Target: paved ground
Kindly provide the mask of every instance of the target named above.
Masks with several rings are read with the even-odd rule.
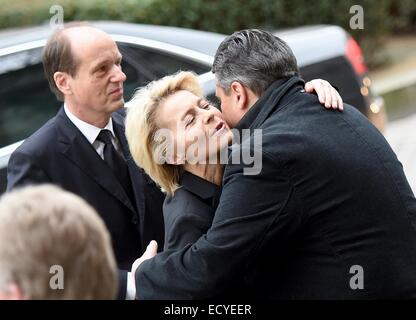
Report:
[[[415,195],[416,193],[416,113],[403,119],[389,123],[386,131],[385,136],[396,153],[399,159],[402,163],[407,177]]]
[[[385,135],[403,165],[405,173],[414,192],[416,195],[416,102],[413,101],[413,96],[409,94],[405,100],[401,99],[405,93],[397,94],[398,89],[407,88],[412,91],[416,81],[416,37],[411,35],[407,36],[392,36],[386,40],[382,49],[384,54],[391,62],[380,69],[376,70],[370,70],[370,76],[373,81],[373,89],[376,94],[385,96],[386,105],[390,119],[394,119],[398,115],[403,116],[401,109],[403,103],[406,106],[402,111],[407,115],[400,119],[388,123]],[[396,92],[392,97],[392,92]]]

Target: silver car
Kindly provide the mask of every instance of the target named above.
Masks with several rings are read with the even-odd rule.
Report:
[[[25,139],[56,114],[61,105],[50,91],[43,70],[41,59],[41,51],[52,31],[48,25],[23,29],[0,32],[0,193],[5,191],[7,183],[7,166],[10,155]],[[145,25],[117,22],[97,22],[92,24],[109,33],[117,43],[123,56],[122,68],[127,77],[124,88],[126,102],[130,98],[135,89],[153,80],[180,70],[192,70],[198,74],[207,97],[215,101],[215,87],[214,76],[210,71],[216,49],[225,36],[221,34],[171,27]],[[325,79],[338,88],[345,102],[353,105],[366,115],[382,130],[384,123],[380,119],[384,112],[382,99],[371,95],[371,80],[367,77],[366,68],[358,44],[341,27],[326,25],[319,25],[279,31],[274,34],[285,40],[292,48],[297,58],[302,77],[306,80],[317,78]]]

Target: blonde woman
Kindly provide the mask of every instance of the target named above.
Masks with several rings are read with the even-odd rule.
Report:
[[[163,208],[165,223],[165,250],[181,249],[188,244],[194,242],[210,228],[221,191],[221,186],[224,162],[224,152],[232,141],[233,133],[218,109],[204,97],[196,75],[190,72],[180,72],[152,82],[145,87],[138,90],[128,105],[126,121],[126,134],[130,150],[135,162],[167,193]],[[342,101],[336,90],[328,85],[325,89],[320,80],[316,80],[307,84],[308,91],[316,91],[321,98],[325,90],[330,90],[321,101],[328,106],[342,107]]]

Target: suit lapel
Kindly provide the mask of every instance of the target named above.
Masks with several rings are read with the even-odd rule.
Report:
[[[144,218],[145,210],[145,180],[143,170],[138,167],[135,163],[131,155],[128,147],[128,143],[125,135],[123,122],[124,118],[116,112],[113,116],[113,128],[117,137],[125,159],[127,164],[132,184],[134,194],[136,201],[140,222],[140,226],[143,227]],[[140,233],[143,235],[143,232]]]
[[[59,124],[58,137],[60,143],[59,146],[60,152],[83,171],[87,175],[98,184],[102,187],[112,196],[113,196],[120,201],[129,209],[134,213],[136,211],[133,207],[131,202],[120,183],[113,173],[97,153],[93,147],[73,123],[69,119],[66,115],[62,107],[57,116]]]

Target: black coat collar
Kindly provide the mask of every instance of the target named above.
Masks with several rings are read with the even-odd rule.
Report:
[[[304,81],[300,78],[296,76],[292,76],[294,77],[280,79],[273,82],[254,105],[250,109],[243,117],[236,126],[235,128],[240,131],[243,129],[254,129],[259,127],[278,107],[281,103],[284,97],[290,92],[297,86],[304,86]]]
[[[195,195],[208,204],[214,208],[218,205],[218,201],[221,194],[221,187],[214,184],[206,180],[187,171],[183,171],[181,178],[181,182],[180,183],[182,188]]]

